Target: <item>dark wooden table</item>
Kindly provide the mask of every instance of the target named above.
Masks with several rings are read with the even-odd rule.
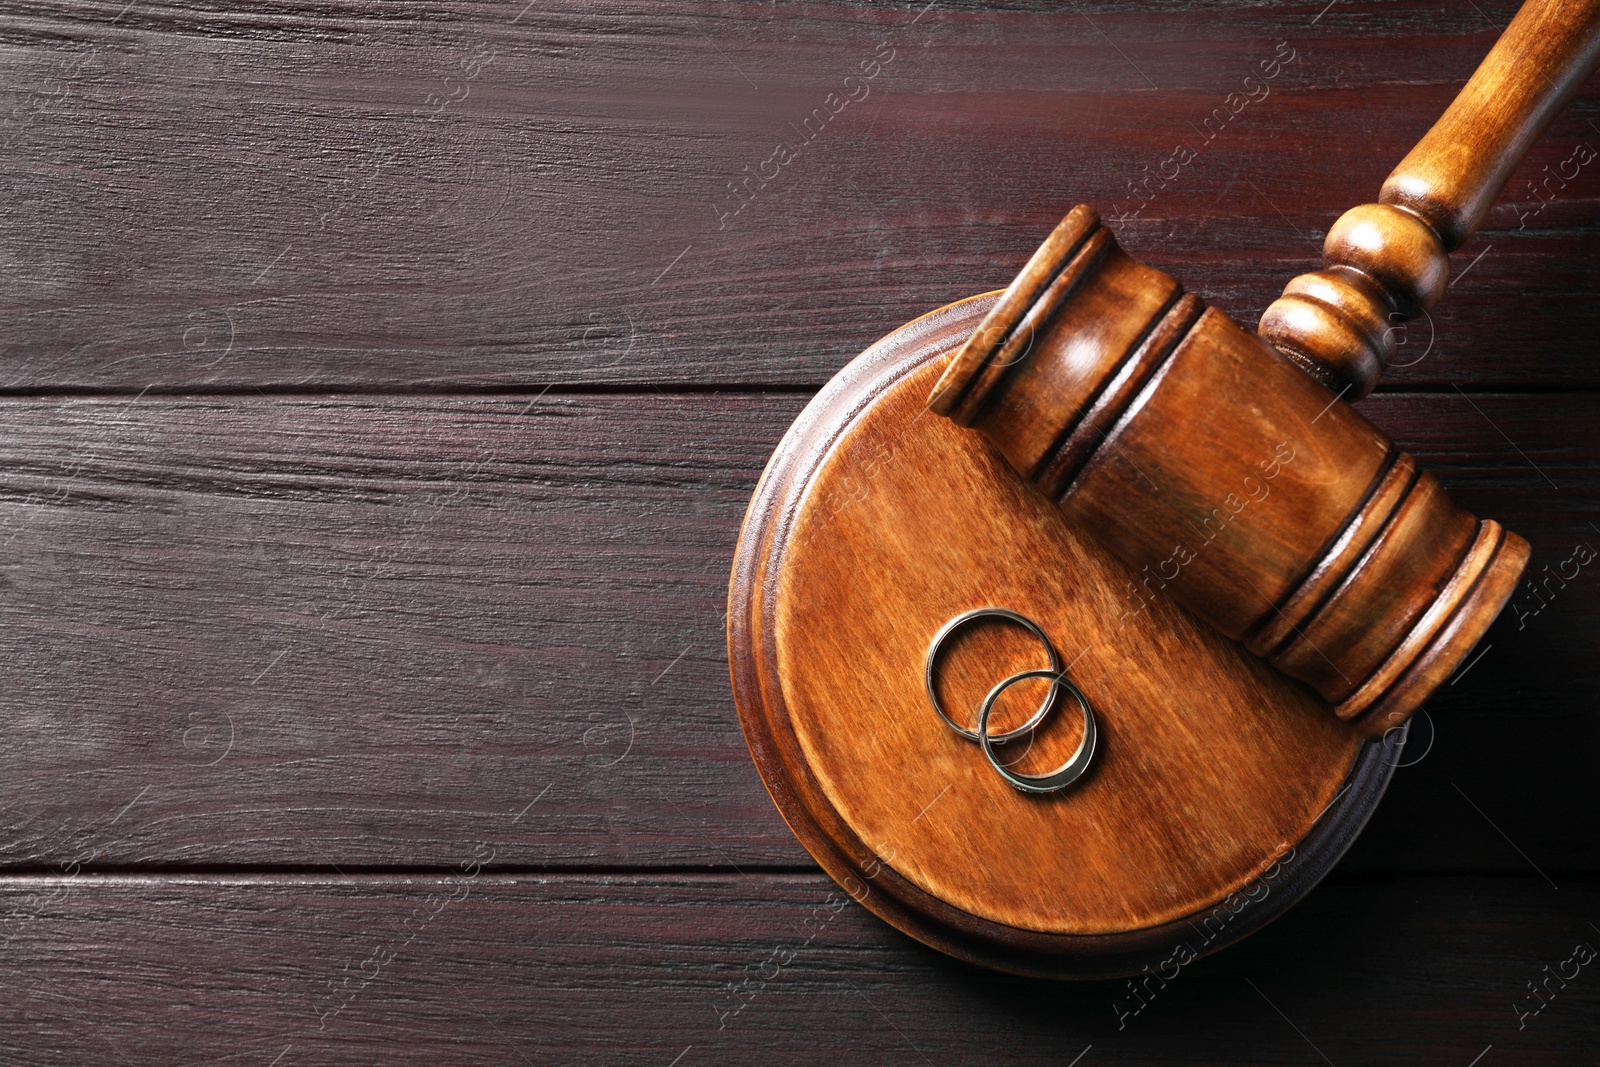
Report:
[[[877,336],[928,308],[1005,283],[1057,217],[1077,201],[1099,205],[1132,251],[1251,324],[1344,208],[1363,201],[1454,94],[1515,9],[1506,3],[828,3],[311,0],[48,0],[0,3],[0,722],[0,1063],[596,1063],[691,1067],[704,1063],[1578,1064],[1600,1057],[1600,962],[1575,962],[1600,942],[1599,564],[1573,564],[1575,546],[1600,545],[1600,165],[1539,188],[1581,145],[1600,146],[1600,93],[1589,89],[1537,147],[1481,233],[1454,257],[1455,283],[1364,411],[1482,515],[1499,518],[1534,542],[1533,576],[1473,664],[1435,698],[1376,819],[1334,876],[1283,921],[1135,1003],[1123,983],[1059,985],[992,975],[929,952],[844,900],[785,829],[750,764],[731,703],[722,633],[726,575],[743,508],[768,454],[813,390]],[[1261,100],[1206,123],[1282,41],[1294,53]],[[1147,204],[1131,188],[1182,143],[1197,157]],[[832,92],[860,97],[806,125]]]

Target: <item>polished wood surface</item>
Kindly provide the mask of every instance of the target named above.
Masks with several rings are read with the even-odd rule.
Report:
[[[1449,297],[1414,324],[1364,414],[1475,514],[1494,516],[1534,544],[1534,563],[1475,665],[1436,695],[1369,828],[1314,894],[1248,941],[1185,968],[1119,1030],[1125,982],[1065,986],[997,975],[928,949],[843,899],[783,823],[749,758],[728,689],[721,616],[738,524],[765,461],[814,390],[893,324],[1006,281],[1071,202],[1102,204],[1127,250],[1248,324],[1316,257],[1331,221],[1366,198],[1451,101],[1517,8],[1501,0],[1302,3],[941,4],[924,14],[883,4],[279,3],[65,2],[0,4],[3,316],[0,692],[7,722],[0,818],[6,947],[0,1061],[23,1063],[526,1063],[672,1064],[1008,1062],[1162,1064],[1323,1063],[1284,1015],[1336,1064],[1513,1063],[1564,1065],[1600,1057],[1600,992],[1587,969],[1521,1030],[1512,1008],[1595,920],[1600,798],[1591,787],[1600,588],[1573,548],[1596,537],[1600,366],[1581,345],[1599,330],[1593,163],[1546,203],[1528,192],[1594,136],[1595,85],[1555,120],[1453,265]],[[871,90],[724,231],[710,205],[888,31],[901,50]],[[321,1031],[317,1006],[435,894],[449,897],[478,841],[498,849],[479,879]],[[1282,40],[1300,57],[1212,141],[1193,130]],[[411,114],[470,58],[477,39],[497,55],[434,121]],[[1130,189],[1182,141],[1202,153],[1139,214]],[[620,97],[694,81],[703,105],[646,113]],[[227,719],[239,724],[232,752],[212,767]]]
[[[1210,953],[1259,926],[1310,889],[1366,821],[1398,759],[1398,745],[1363,744],[1363,731],[1328,715],[1316,697],[1169,601],[1127,610],[1128,568],[1029,489],[980,437],[925,412],[924,401],[948,357],[995,302],[992,294],[940,310],[895,332],[848,365],[795,421],[762,477],[741,534],[729,599],[730,662],[739,714],[767,787],[801,841],[856,900],[918,938],[959,956],[1020,973],[1081,977],[1139,973],[1139,968]],[[1087,778],[1060,795],[1019,794],[934,713],[921,684],[930,639],[951,617],[987,605],[1016,610],[1040,625],[1097,711],[1101,750]],[[971,724],[984,692],[1015,671],[1044,665],[1044,650],[1019,627],[985,621],[941,660],[938,690],[953,715]],[[1060,765],[1081,738],[1081,726],[1061,711],[1010,761],[1026,774]],[[1000,708],[997,730],[1022,720],[1040,693],[1021,686]]]
[[[1369,394],[1397,348],[1397,328],[1438,303],[1450,277],[1448,256],[1476,229],[1517,167],[1566,102],[1588,81],[1600,59],[1600,3],[1595,0],[1528,0],[1450,107],[1384,182],[1379,202],[1350,209],[1333,224],[1324,243],[1324,270],[1294,279],[1261,319],[1260,334],[1332,389],[1353,400]],[[1596,153],[1585,144],[1583,154],[1568,158],[1573,173],[1548,173],[1528,188],[1539,205],[1555,197]]]
[[[1380,202],[1415,214],[1437,234],[1445,252],[1454,252],[1478,226],[1534,142],[1543,135],[1555,115],[1589,79],[1600,60],[1600,4],[1590,0],[1531,0],[1525,2],[1456,100],[1385,181]],[[1547,186],[1544,195],[1556,192]]]
[[[1459,668],[1513,594],[1532,551],[1524,539],[1455,506],[1437,482],[1351,408],[1310,359],[1327,355],[1313,334],[1276,349],[1123,252],[1094,209],[1080,204],[1058,225],[997,300],[947,306],[885,339],[840,374],[791,430],[753,499],[730,589],[730,660],[740,712],[770,790],[810,850],[849,888],[863,841],[894,841],[917,817],[902,809],[938,778],[959,780],[949,762],[923,754],[930,743],[962,748],[937,719],[916,715],[919,694],[871,698],[884,679],[913,679],[920,635],[996,598],[980,593],[952,612],[944,595],[958,573],[1015,574],[1046,589],[1110,590],[1116,620],[1073,608],[1085,654],[1126,634],[1131,619],[1152,628],[1158,649],[1172,623],[1148,609],[1166,595],[1293,678],[1306,682],[1366,739],[1389,737]],[[1005,929],[1113,937],[1169,925],[1244,887],[1225,857],[1196,849],[1191,867],[1152,875],[1161,865],[1126,842],[1165,835],[1148,812],[1143,826],[1106,815],[1096,786],[1079,786],[1052,807],[997,780],[958,818],[955,838],[923,830],[892,862],[899,873],[939,905]],[[1415,198],[1427,183],[1407,178],[1423,168],[1483,209],[1527,148],[1600,57],[1600,8],[1532,0],[1433,139],[1418,148],[1385,187]],[[1059,503],[1077,537],[1094,537],[1126,566],[1085,573],[1062,543],[1002,548],[1009,507],[988,505],[984,481],[949,468],[952,445],[908,430],[912,418],[855,384],[879,363],[949,349],[925,406],[992,445],[1012,471]],[[1448,276],[1445,244],[1414,208],[1383,204],[1345,214],[1328,234],[1328,252],[1412,316],[1438,301]],[[1163,781],[1187,784],[1205,766],[1242,767],[1249,788],[1274,775],[1343,772],[1349,761],[1313,756],[1292,772],[1222,753],[1237,729],[1204,729],[1200,748],[1168,759],[1162,727],[1177,711],[1163,709],[1124,735],[1152,755]],[[1150,708],[1150,693],[1201,692],[1232,681],[1235,664],[1192,664],[1168,655],[1135,654],[1128,668],[1090,687]],[[1533,75],[1496,73],[1531,50],[1555,78],[1535,93]],[[1114,796],[1147,797],[1151,785],[1109,772],[1095,777]],[[933,945],[988,963],[888,909],[879,913]],[[1190,836],[1229,822],[1232,813],[1191,811]],[[1491,129],[1464,148],[1448,138],[1462,124]],[[972,325],[964,337],[946,325],[963,317]],[[864,506],[854,524],[841,497]],[[1271,79],[1293,51],[1261,69]],[[1019,514],[1008,520],[1026,530],[1038,521]],[[1012,948],[1006,932],[978,936]],[[912,912],[937,912],[912,898]]]
[[[1528,543],[1491,520],[1481,522],[1452,503],[1433,479],[1359,414],[1271,347],[1179,287],[1173,279],[1128,257],[1092,209],[1082,205],[1068,214],[957,351],[927,399],[930,409],[981,433],[1015,470],[1060,506],[1077,533],[1096,537],[1129,566],[1123,612],[1131,618],[1169,597],[1322,695],[1336,713],[1376,738],[1397,727],[1463,662],[1510,596],[1528,560]]]

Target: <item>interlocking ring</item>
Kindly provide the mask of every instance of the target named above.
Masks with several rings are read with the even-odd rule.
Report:
[[[1001,618],[1019,624],[1037,637],[1047,652],[1051,674],[1061,674],[1061,660],[1044,632],[1035,622],[1013,611],[996,607],[984,607],[965,612],[948,621],[937,633],[930,644],[925,663],[925,687],[933,708],[948,726],[959,735],[973,742],[981,742],[979,731],[967,729],[957,724],[942,706],[935,690],[935,670],[941,647],[957,629],[974,620],[987,617]],[[1002,743],[1022,736],[1032,731],[1054,708],[1059,687],[1052,686],[1041,705],[1027,721],[1011,730],[990,736],[988,742]]]
[[[979,742],[989,763],[1007,782],[1020,791],[1037,794],[1053,792],[1067,787],[1083,775],[1093,760],[1098,742],[1097,722],[1089,701],[1082,691],[1061,672],[1056,670],[1031,670],[1017,673],[1000,682],[985,698],[979,710],[978,725]],[[1084,718],[1084,732],[1077,749],[1069,760],[1056,770],[1040,775],[1022,774],[1011,770],[996,758],[993,746],[1000,738],[988,734],[987,727],[995,702],[1006,689],[1018,682],[1034,678],[1049,678],[1052,683],[1047,702],[1052,702],[1058,689],[1065,689],[1081,706]]]

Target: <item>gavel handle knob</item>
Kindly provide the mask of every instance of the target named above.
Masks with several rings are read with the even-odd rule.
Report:
[[[1600,0],[1528,0],[1442,117],[1385,180],[1378,203],[1355,207],[1336,220],[1324,243],[1324,270],[1297,276],[1263,315],[1257,332],[1302,368],[1349,401],[1369,394],[1395,350],[1397,327],[1437,303],[1449,280],[1448,256],[1475,230],[1511,175],[1556,114],[1591,75],[1600,59]]]

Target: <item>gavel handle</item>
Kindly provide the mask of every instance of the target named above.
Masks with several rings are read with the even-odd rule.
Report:
[[[1444,114],[1384,181],[1379,201],[1346,211],[1330,230],[1324,244],[1324,270],[1296,277],[1262,317],[1259,333],[1309,373],[1351,401],[1369,393],[1395,349],[1395,327],[1433,306],[1444,293],[1449,274],[1448,257],[1475,230],[1517,166],[1563,105],[1581,88],[1600,62],[1600,0],[1528,0]]]

